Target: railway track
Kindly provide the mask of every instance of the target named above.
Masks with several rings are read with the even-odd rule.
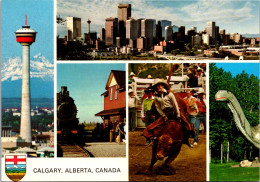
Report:
[[[63,157],[79,158],[82,157],[90,157],[90,156],[89,152],[85,149],[75,144],[60,144],[60,147],[63,153]]]

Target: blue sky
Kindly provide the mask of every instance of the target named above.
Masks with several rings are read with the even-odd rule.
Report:
[[[30,28],[38,32],[36,38],[36,42],[31,45],[31,58],[39,53],[44,56],[53,63],[53,1],[49,0],[17,0],[13,1],[7,0],[2,0],[1,13],[1,40],[2,38],[1,47],[2,51],[1,52],[2,61],[4,62],[11,58],[22,55],[22,46],[16,42],[15,32],[23,26],[25,22],[25,14],[27,14],[27,19],[28,23],[31,27]]]
[[[27,23],[31,28],[37,32],[36,41],[30,46],[31,80],[31,95],[34,97],[43,97],[54,98],[53,92],[54,54],[54,40],[53,29],[54,31],[53,21],[54,17],[53,12],[53,0],[17,0],[13,1],[7,0],[2,0],[1,3],[1,77],[2,85],[5,89],[2,90],[2,96],[11,95],[16,97],[21,95],[20,88],[21,90],[22,66],[22,47],[16,40],[15,32],[25,24],[25,14],[27,14]],[[18,87],[15,91],[10,87],[15,85]],[[40,91],[34,88],[43,89]],[[49,90],[47,92],[42,90]]]
[[[158,20],[166,19],[172,21],[173,25],[181,26],[184,25],[188,29],[192,27],[197,27],[197,30],[204,30],[208,21],[216,21],[216,25],[220,27],[220,29],[226,29],[226,33],[235,33],[237,32],[243,34],[248,33],[255,34],[259,33],[259,0],[164,0],[160,1],[148,0],[105,0],[101,1],[95,0],[80,0],[76,1],[72,0],[57,0],[57,14],[64,18],[71,16],[82,18],[82,33],[88,31],[86,20],[89,19],[92,21],[91,26],[91,31],[97,31],[99,35],[100,28],[104,27],[105,23],[105,18],[110,17],[117,17],[117,5],[121,3],[132,4],[132,18],[150,18]],[[57,32],[60,36],[64,36],[66,32],[66,24],[57,26]]]
[[[79,64],[71,64],[65,63],[67,64],[57,64],[57,93],[61,91],[61,86],[67,86],[71,97],[73,98],[77,107],[78,111],[77,117],[79,118],[80,122],[84,122],[84,121],[88,122],[93,121],[98,122],[102,122],[102,118],[93,116],[104,109],[104,97],[100,95],[107,90],[105,88],[111,70],[121,70],[125,71],[125,64],[95,64],[91,63]]]
[[[218,63],[215,65],[219,68],[223,68],[226,71],[231,73],[234,78],[237,74],[241,74],[243,70],[250,75],[252,74],[257,77],[259,78],[259,63]]]

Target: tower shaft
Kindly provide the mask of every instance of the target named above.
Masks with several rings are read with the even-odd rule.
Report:
[[[22,45],[23,59],[22,78],[22,94],[21,113],[21,118],[20,135],[24,140],[25,138],[25,142],[31,143],[32,138],[31,133],[31,104],[30,93],[30,44],[24,44]]]

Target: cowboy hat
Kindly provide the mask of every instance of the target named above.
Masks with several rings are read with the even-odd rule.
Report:
[[[152,87],[148,87],[144,92],[146,93],[153,92],[154,91]]]
[[[155,85],[162,84],[163,84],[165,88],[165,89],[169,90],[170,88],[170,87],[166,81],[158,78],[156,78],[153,83],[152,86],[154,88],[157,86]]]
[[[131,89],[129,89],[128,94],[135,92]]]
[[[200,94],[205,93],[205,92],[203,88],[199,88],[197,94]]]
[[[198,66],[197,71],[202,71],[201,67],[199,67]]]
[[[147,79],[151,79],[152,77],[153,76],[149,75],[148,74]]]
[[[135,76],[135,75],[132,71],[129,76]]]
[[[189,70],[187,74],[188,75],[193,75],[193,73]]]

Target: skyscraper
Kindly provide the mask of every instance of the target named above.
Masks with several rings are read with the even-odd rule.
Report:
[[[166,26],[165,29],[165,41],[172,41],[173,33],[173,27],[171,26]]]
[[[105,41],[105,28],[101,28],[100,31],[100,39],[101,41]]]
[[[147,44],[149,49],[152,48],[153,44],[153,30],[154,20],[152,19],[144,19],[146,20],[141,20],[141,36],[147,38],[148,44]]]
[[[206,31],[206,32],[212,39],[211,44],[215,44],[216,32],[215,33],[216,29],[216,23],[212,21],[211,22],[207,22]]]
[[[179,28],[180,38],[181,36],[180,40],[182,41],[185,41],[185,26],[180,26]]]
[[[141,37],[141,21],[145,19],[141,18],[139,19],[137,19],[137,26],[138,38]]]
[[[167,20],[161,20],[162,32],[162,37],[165,38],[165,27],[167,26],[171,26],[172,24],[172,22]]]
[[[220,29],[219,33],[221,34],[219,35],[225,35],[225,29]]]
[[[131,47],[136,47],[135,44],[136,44],[136,40],[138,37],[137,24],[137,20],[133,19],[128,19],[130,20],[126,20],[126,39],[130,40],[129,41],[130,48]]]
[[[118,7],[118,21],[119,31],[119,35],[121,38],[125,38],[126,28],[126,20],[128,20],[131,16],[131,4],[119,4]]]
[[[115,45],[116,43],[116,39],[118,31],[118,18],[114,18],[110,17],[111,18],[106,18],[105,27],[105,39],[106,45]]]
[[[220,36],[219,31],[219,26],[215,26],[215,42],[218,43],[219,43]]]
[[[126,20],[128,20],[131,16],[131,4],[119,4],[118,7],[118,21],[122,21],[126,22]]]
[[[156,35],[156,20],[155,19],[151,19],[153,22],[153,36],[155,39]]]
[[[158,21],[157,25],[156,26],[156,39],[159,41],[163,40],[162,39],[162,30],[161,21]]]
[[[73,17],[67,17],[67,41],[72,41],[73,39],[77,39],[81,38],[81,18]]]
[[[173,33],[175,33],[179,31],[179,27],[175,25],[173,25]]]
[[[208,34],[202,34],[203,45],[204,44],[209,45],[210,43],[210,35]]]

